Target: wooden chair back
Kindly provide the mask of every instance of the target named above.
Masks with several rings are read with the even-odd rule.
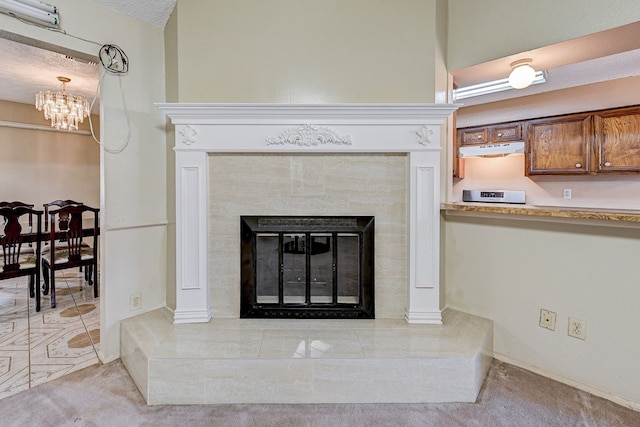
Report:
[[[35,204],[30,204],[18,201],[9,202],[5,201],[0,201],[0,208],[5,207],[13,208],[14,207],[20,207],[33,208]],[[33,216],[29,213],[28,220],[29,232],[32,232],[33,228]]]
[[[85,267],[85,278],[89,284],[94,286],[94,298],[99,297],[98,272],[99,220],[99,209],[90,207],[83,204],[70,204],[63,207],[49,211],[49,246],[43,251],[42,264],[44,271],[44,291],[45,295],[50,292],[52,308],[56,307],[55,290],[55,271],[74,267]],[[93,245],[88,245],[84,240],[85,235],[93,237]],[[92,217],[91,226],[85,222],[83,228],[83,217]]]
[[[0,207],[0,216],[3,220],[2,229],[0,236],[0,245],[2,252],[2,267],[0,271],[0,280],[25,276],[30,276],[29,286],[30,295],[36,297],[36,311],[40,311],[40,294],[39,290],[40,274],[40,260],[42,233],[42,211],[35,210],[20,202],[1,202]],[[36,218],[36,229],[35,234],[31,229],[25,230],[20,220],[25,215]],[[34,244],[35,249],[27,247]]]
[[[94,240],[93,248],[95,253],[97,250],[98,228],[98,217],[99,209],[90,207],[83,204],[70,204],[60,208],[49,211],[50,223],[49,237],[52,251],[56,250],[56,237],[62,236],[60,240],[66,241],[66,245],[57,249],[68,251],[68,264],[80,260],[80,255],[83,248],[87,246],[84,242],[83,228],[88,228],[83,226],[83,215],[88,212],[92,215],[94,232],[93,236]]]
[[[48,203],[43,204],[44,210],[44,231],[46,234],[49,230],[49,209],[57,207],[59,208],[72,205],[81,205],[83,202],[78,202],[70,199],[64,200],[59,199]],[[65,225],[64,223],[60,223],[58,229],[64,231],[64,229],[60,227],[64,227]]]

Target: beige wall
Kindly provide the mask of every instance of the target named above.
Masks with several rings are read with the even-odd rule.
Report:
[[[0,14],[0,28],[6,31],[96,56],[100,47],[106,43],[116,44],[124,50],[130,61],[129,73],[121,78],[107,74],[101,84],[101,107],[102,111],[101,140],[111,150],[126,146],[120,154],[108,154],[101,150],[101,192],[100,196],[101,218],[101,325],[100,355],[105,362],[119,357],[119,320],[141,312],[129,310],[129,296],[134,293],[141,293],[142,311],[165,305],[166,283],[166,175],[165,117],[152,103],[165,101],[164,60],[164,41],[162,29],[145,24],[91,1],[57,0],[64,32],[54,32],[23,23],[4,14]]]
[[[638,405],[640,401],[640,390],[636,373],[640,347],[635,330],[640,321],[640,312],[637,307],[640,295],[637,279],[640,275],[637,256],[640,251],[640,229],[622,229],[606,227],[497,219],[447,217],[445,250],[446,290],[448,306],[494,320],[494,351],[515,361],[579,383],[619,402]],[[569,316],[586,321],[586,341],[567,336]],[[556,331],[550,331],[538,326],[541,307],[557,313]]]
[[[175,153],[173,149],[175,138],[175,129],[167,116],[166,121],[166,144],[165,148],[166,158],[166,184],[167,188],[166,195],[167,233],[167,255],[166,272],[167,278],[166,303],[169,308],[175,309],[176,303],[176,237],[175,170]],[[164,32],[165,54],[165,86],[167,102],[178,102],[179,98],[178,77],[178,48],[177,39],[178,33],[177,8],[175,8],[166,25]]]
[[[634,284],[640,275],[640,266],[633,259],[640,249],[640,232],[636,229],[619,229],[590,225],[453,217],[447,215],[444,236],[444,276],[447,306],[495,320],[494,349],[498,356],[576,385],[627,405],[640,409],[640,392],[635,375],[640,345],[629,328],[639,322],[638,311],[631,302],[639,298]],[[640,8],[635,0],[610,2],[573,0],[562,1],[544,0],[536,2],[493,0],[489,3],[470,0],[449,0],[449,69],[454,70],[640,20]],[[599,177],[543,177],[532,179],[524,178],[524,162],[522,156],[492,159],[469,159],[466,164],[466,179],[453,181],[452,200],[460,200],[462,188],[526,189],[529,202],[538,204],[640,209],[640,176]],[[621,85],[603,84],[462,109],[458,116],[461,127],[627,105],[639,102],[638,84],[629,81]],[[587,339],[583,341],[567,336],[569,315],[586,321]],[[552,332],[538,326],[541,307],[558,313],[556,330]],[[563,188],[573,188],[573,200],[561,199]]]
[[[83,202],[88,205],[98,207],[100,203],[100,148],[91,136],[67,132],[57,132],[0,126],[0,201],[21,201],[34,204],[37,209],[42,209],[43,204],[59,199],[70,199]],[[0,121],[46,126],[50,124],[33,105],[4,101],[0,101]],[[92,116],[94,127],[98,130],[100,125],[98,116]],[[89,128],[88,119],[80,127],[82,131]]]
[[[448,69],[452,71],[567,40],[635,22],[640,20],[640,9],[637,0],[613,0],[609,1],[593,0],[492,0],[488,1],[468,0],[449,0]]]
[[[178,33],[179,95],[180,102],[271,102],[294,103],[379,102],[435,102],[436,51],[438,44],[436,33],[436,16],[443,13],[443,0],[349,0],[264,0],[218,0],[205,2],[196,0],[180,0],[177,5]]]

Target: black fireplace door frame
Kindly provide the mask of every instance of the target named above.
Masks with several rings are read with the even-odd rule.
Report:
[[[374,300],[374,216],[241,216],[241,295],[240,318],[316,318],[337,319],[358,318],[375,319]],[[338,286],[337,282],[341,265],[338,261],[339,241],[338,237],[358,235],[358,301],[340,302],[337,293]],[[257,250],[258,236],[271,236],[278,239],[278,256],[277,265],[272,265],[277,272],[272,285],[278,288],[277,301],[258,301],[257,282],[258,261]],[[311,287],[310,265],[313,256],[332,251],[332,269],[333,291],[330,301],[312,301],[309,291]],[[301,276],[305,282],[306,293],[301,301],[285,302],[284,293],[284,264],[283,257],[287,254],[305,255],[306,259],[306,274],[302,271]],[[319,235],[328,237],[326,239],[316,237]],[[285,237],[291,239],[285,243]]]

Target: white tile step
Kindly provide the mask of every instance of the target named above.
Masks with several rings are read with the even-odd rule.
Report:
[[[492,321],[449,309],[443,313],[443,325],[409,324],[402,319],[344,320],[272,319],[214,319],[208,323],[188,324],[173,324],[170,310],[159,309],[121,321],[121,359],[148,404],[311,403],[365,403],[472,402],[476,400],[492,358],[493,326]]]

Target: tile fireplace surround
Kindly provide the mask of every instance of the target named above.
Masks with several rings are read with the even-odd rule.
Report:
[[[175,125],[176,179],[176,307],[172,317],[166,308],[122,321],[121,330],[121,358],[148,403],[290,403],[475,401],[486,372],[492,345],[492,325],[489,321],[453,311],[441,312],[439,274],[439,231],[441,128],[458,105],[444,104],[350,104],[328,105],[238,104],[158,104]],[[406,284],[406,305],[397,318],[359,320],[243,319],[215,315],[210,298],[217,295],[210,269],[218,260],[211,259],[210,188],[217,183],[210,173],[209,155],[231,154],[253,156],[264,154],[289,156],[352,155],[371,154],[406,155]]]

